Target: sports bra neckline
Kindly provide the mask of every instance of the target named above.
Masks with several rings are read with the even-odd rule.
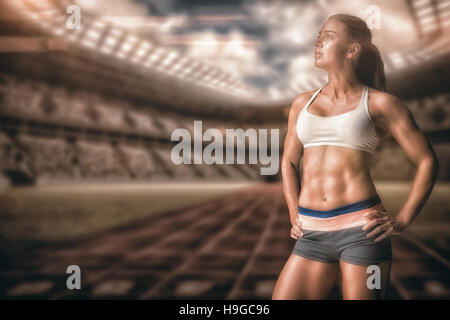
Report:
[[[338,117],[358,111],[361,107],[365,98],[365,96],[368,90],[367,86],[364,87],[362,95],[359,103],[357,107],[347,112],[342,113],[337,115],[329,116],[322,116],[316,115],[308,111],[309,107],[323,88],[325,86],[322,86],[315,92],[311,99],[307,104],[305,108],[305,112],[310,115],[314,117],[327,119],[328,118],[334,118]]]

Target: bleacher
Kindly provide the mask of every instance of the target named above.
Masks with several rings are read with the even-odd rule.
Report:
[[[63,86],[18,79],[10,75],[0,74],[1,83],[0,88],[1,96],[0,115],[4,120],[0,137],[2,169],[7,169],[12,172],[20,169],[32,182],[42,177],[48,179],[62,177],[77,179],[103,178],[165,180],[202,180],[215,181],[238,180],[261,180],[257,165],[220,164],[212,165],[204,164],[174,165],[170,157],[172,148],[176,142],[170,141],[172,131],[178,128],[186,128],[190,131],[193,143],[194,134],[193,129],[194,120],[201,120],[203,132],[209,128],[238,128],[234,123],[199,117],[184,117],[173,112],[164,112],[150,106],[133,105],[123,100],[111,100],[89,92],[73,90]],[[21,166],[16,163],[16,158],[23,159]],[[127,138],[132,134],[136,141],[131,141]]]

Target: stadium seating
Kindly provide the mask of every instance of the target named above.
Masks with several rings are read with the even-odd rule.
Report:
[[[206,165],[208,164],[174,165],[170,158],[171,149],[174,145],[170,141],[172,131],[177,128],[187,128],[193,138],[194,120],[202,120],[202,132],[209,128],[228,129],[269,129],[279,129],[279,144],[282,149],[287,129],[285,123],[260,123],[256,125],[239,121],[222,120],[195,116],[188,116],[173,112],[163,112],[150,106],[135,105],[120,99],[113,100],[99,95],[37,81],[24,80],[5,74],[0,74],[0,114],[10,120],[14,118],[17,135],[12,140],[6,132],[0,131],[0,157],[2,170],[18,170],[36,178],[43,176],[93,177],[97,178],[114,177],[129,179],[219,180],[261,180],[260,169],[261,165],[241,164]],[[441,93],[434,96],[430,96],[405,101],[422,130],[448,130],[450,126],[450,103],[448,94]],[[378,179],[412,179],[416,169],[395,141],[386,141],[377,151],[373,159],[372,176]],[[441,142],[436,148],[441,164],[440,179],[449,179],[448,165],[450,158],[449,144]],[[35,135],[34,131],[23,132],[20,126],[29,122],[37,123],[44,128],[45,135]],[[63,130],[55,131],[51,124],[66,126],[82,130],[72,136],[73,143],[69,142]],[[131,133],[143,138],[138,144],[122,139],[116,144],[117,134],[126,136]],[[95,129],[100,136],[93,140],[88,139],[81,133],[86,129]],[[140,143],[147,140],[160,142]]]

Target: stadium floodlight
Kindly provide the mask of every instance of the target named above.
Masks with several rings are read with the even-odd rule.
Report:
[[[83,20],[83,27],[71,29],[66,28],[67,16],[56,5],[56,0],[42,0],[38,1],[24,0],[15,0],[10,3],[18,11],[46,31],[57,36],[64,36],[68,40],[89,48],[107,54],[115,54],[116,58],[127,58],[136,63],[142,63],[147,67],[151,67],[164,73],[194,81],[201,85],[210,87],[216,90],[230,91],[237,90],[238,84],[228,84],[237,81],[228,73],[224,72],[212,65],[198,61],[194,61],[181,57],[177,51],[170,51],[162,47],[157,47],[149,41],[144,41],[117,27],[112,26],[107,22],[87,15]]]
[[[401,53],[399,52],[391,52],[389,56],[393,65],[397,68],[397,69],[402,68],[405,66],[405,61]]]
[[[193,69],[190,67],[183,69],[182,72],[183,76],[187,76],[190,72],[191,73]]]
[[[192,66],[195,68],[196,68],[196,72],[192,74],[192,77],[199,78],[204,74],[205,70],[205,69],[204,65],[199,64],[201,63],[197,63]]]
[[[174,65],[171,70],[171,71],[175,71],[181,68],[183,66],[181,65],[183,64],[179,63],[175,65]]]
[[[80,29],[76,29],[70,30],[70,34],[67,37],[67,39],[74,42],[78,41],[78,39],[79,35],[82,30],[81,27]]]
[[[52,32],[56,35],[59,36],[63,35],[66,31],[66,28],[52,28]]]
[[[151,63],[157,61],[162,55],[163,54],[160,48],[159,48],[157,49],[156,49],[154,53],[153,53],[149,56],[147,61]]]
[[[119,29],[115,28],[111,28],[113,29],[110,29],[107,35],[104,40],[100,49],[101,52],[108,54],[112,53],[113,49],[114,49],[123,33],[123,31]]]
[[[145,67],[155,66],[155,62],[159,60],[164,54],[165,51],[161,48],[155,48],[149,56],[144,64]]]
[[[142,60],[144,56],[153,46],[153,44],[147,41],[143,41],[136,52],[132,59],[132,62],[138,62],[141,58]]]
[[[197,80],[198,82],[198,77],[200,72],[199,68],[201,68],[201,64],[198,62],[194,62],[189,65],[187,65],[187,69],[185,69],[181,72],[185,72],[183,73],[188,74],[189,72],[189,78],[193,80]]]
[[[67,19],[65,16],[61,15],[56,15],[56,16],[52,18],[54,26],[51,29],[51,30],[55,35],[60,36],[66,33],[67,29],[65,24]]]
[[[97,31],[96,28],[92,28],[86,33],[85,37],[94,42],[94,41],[98,41],[100,39],[101,33],[98,29]]]
[[[162,63],[163,66],[166,66],[170,64],[178,55],[175,51],[173,51],[169,53],[165,58]]]
[[[129,54],[131,50],[135,45],[138,40],[135,36],[129,35],[128,35],[126,39],[123,42],[117,54],[118,59],[119,58],[123,58]]]
[[[112,47],[117,44],[118,40],[118,38],[110,37],[109,37],[105,40],[105,44],[110,47]]]
[[[184,66],[185,65],[189,62],[186,58],[181,57],[177,60],[176,64],[173,65],[172,70],[173,71],[177,70]]]
[[[83,39],[81,42],[81,44],[87,47],[91,48],[95,48],[96,46],[96,42],[93,41],[88,39]]]

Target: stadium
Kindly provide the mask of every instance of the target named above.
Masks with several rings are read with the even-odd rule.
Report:
[[[274,28],[294,10],[283,1],[234,1],[227,5],[222,1],[197,1],[183,6],[180,1],[168,1],[174,7],[162,9],[161,1],[116,0],[118,11],[125,4],[147,9],[145,16],[107,14],[105,2],[68,0],[4,0],[0,5],[0,298],[5,299],[270,299],[276,279],[295,241],[289,237],[290,223],[281,183],[281,170],[263,171],[281,161],[290,105],[301,92],[314,90],[327,82],[327,76],[305,64],[306,59],[312,60],[310,52],[299,51],[297,64],[301,69],[285,85],[277,87],[263,76],[277,78],[275,71],[253,56],[270,36],[276,48],[284,37],[292,37],[290,29],[273,36],[263,32],[259,41],[249,37],[228,38],[219,33],[197,42],[203,47],[220,46],[234,53],[218,57],[208,51],[183,51],[187,45],[196,47],[195,32],[199,30],[226,30],[230,25],[255,32],[254,21],[265,21]],[[389,91],[404,100],[435,150],[440,164],[436,186],[418,218],[406,232],[392,238],[395,259],[392,265],[390,299],[450,299],[450,217],[450,104],[448,83],[450,48],[450,0],[402,0],[390,5],[387,1],[371,1],[381,9],[385,31],[393,28],[389,39],[375,38],[381,44]],[[388,137],[374,154],[371,173],[385,207],[394,212],[400,209],[409,192],[416,168],[393,137]],[[347,8],[344,1],[303,1],[295,10],[314,15],[311,28],[315,31],[330,12],[326,8],[364,16],[370,3],[364,0],[359,7]],[[174,164],[172,152],[179,141],[173,134],[180,129],[189,134],[188,162]],[[79,266],[82,273],[82,290],[68,290],[66,284],[70,264]],[[213,139],[224,141],[220,148],[222,162],[206,163],[204,154]],[[248,137],[238,145],[226,143],[228,130],[237,130],[258,136],[258,144]],[[282,18],[275,21],[265,19],[267,11]],[[339,282],[330,299],[339,299]],[[175,8],[185,8],[184,15],[175,15]],[[312,33],[298,25],[297,33]],[[277,51],[265,58],[275,62]],[[272,148],[262,156],[262,145]],[[311,47],[312,42],[305,36],[304,43]]]

